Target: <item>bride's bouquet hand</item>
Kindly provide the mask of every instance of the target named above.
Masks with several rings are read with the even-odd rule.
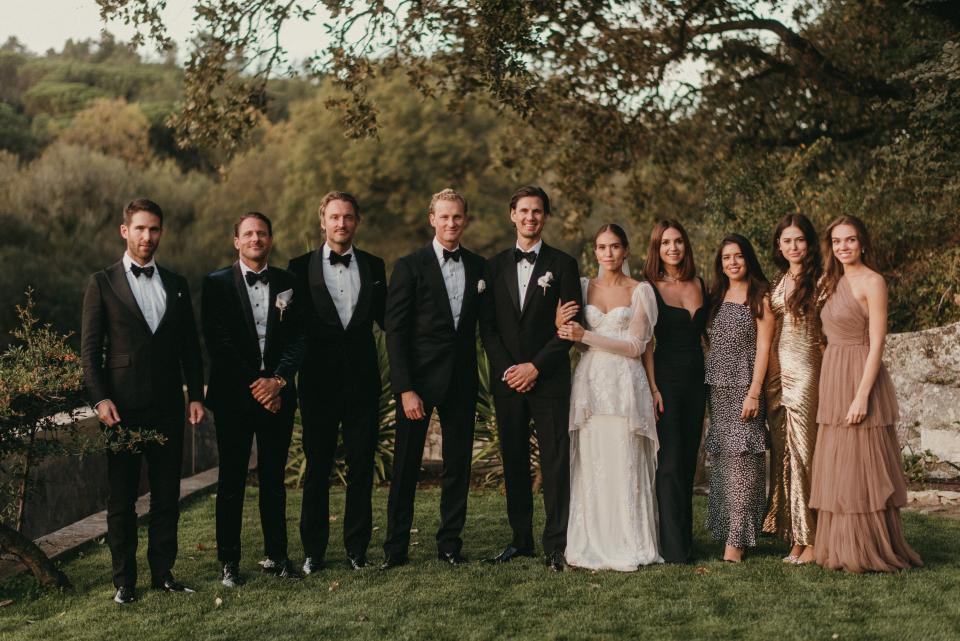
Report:
[[[555,326],[559,329],[569,321],[573,319],[579,311],[579,306],[575,300],[572,300],[564,304],[558,301],[557,309],[555,317]]]

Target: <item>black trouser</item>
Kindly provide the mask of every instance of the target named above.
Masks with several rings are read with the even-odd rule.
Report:
[[[664,403],[664,412],[657,425],[659,444],[658,463],[656,473],[656,492],[659,515],[659,539],[661,555],[667,563],[684,563],[690,560],[692,548],[692,535],[693,519],[692,506],[693,486],[703,428],[706,390],[701,373],[699,380],[687,381],[657,381]]]
[[[284,478],[293,425],[293,412],[288,410],[275,414],[249,402],[243,412],[223,409],[215,413],[219,468],[218,485],[216,501],[216,535],[219,559],[222,563],[239,562],[241,555],[241,529],[245,489],[252,442],[256,436],[260,520],[263,533],[265,556],[276,561],[287,559],[286,494]]]
[[[530,462],[530,421],[532,417],[539,447],[543,495],[546,518],[542,541],[544,552],[548,554],[565,551],[570,494],[569,445],[569,397],[541,397],[529,394],[515,394],[494,398],[506,488],[508,517],[513,533],[512,545],[519,549],[532,551],[534,547],[532,528],[533,503]]]
[[[311,403],[301,405],[303,424],[303,446],[307,463],[304,485],[300,529],[305,555],[317,559],[323,559],[329,540],[329,489],[331,472],[335,458],[339,431],[342,426],[346,468],[346,505],[343,520],[345,550],[349,555],[364,557],[372,535],[372,511],[373,465],[379,434],[377,399],[352,400],[349,395],[338,399],[329,399],[329,405],[323,405],[324,401],[314,398]]]
[[[136,503],[138,497],[142,458],[146,458],[150,493],[148,521],[148,545],[147,556],[153,583],[161,582],[174,565],[177,553],[177,534],[184,423],[183,415],[125,421],[124,426],[154,430],[167,437],[164,443],[151,443],[138,447],[138,452],[107,452],[107,468],[109,491],[107,506],[107,541],[111,551],[114,587],[135,586],[137,578],[136,551],[138,546]]]
[[[442,433],[442,483],[440,507],[440,525],[436,535],[438,551],[459,553],[462,547],[461,533],[465,524],[469,489],[475,421],[476,391],[470,394],[449,393],[447,399],[437,407]],[[393,472],[389,496],[387,518],[388,528],[384,546],[387,556],[407,557],[414,512],[415,492],[420,472],[424,445],[430,417],[434,408],[424,405],[425,418],[420,420],[408,420],[403,411],[399,394],[397,400],[397,418]]]

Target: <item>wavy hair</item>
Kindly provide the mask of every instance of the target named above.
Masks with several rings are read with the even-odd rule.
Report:
[[[843,264],[834,255],[832,245],[832,231],[839,225],[850,225],[855,229],[861,246],[861,262],[871,269],[877,271],[874,259],[873,247],[866,227],[862,220],[854,216],[840,216],[832,221],[825,230],[823,235],[822,248],[824,265],[822,285],[823,297],[827,298],[833,294],[844,272]]]
[[[714,261],[714,279],[711,291],[710,321],[714,318],[729,288],[729,279],[723,270],[722,261],[722,254],[725,247],[732,244],[738,246],[744,257],[747,269],[748,290],[746,303],[755,319],[763,318],[764,309],[763,299],[769,292],[769,284],[764,274],[754,249],[748,239],[740,234],[732,233],[723,238],[717,249]]]
[[[662,219],[657,222],[651,232],[647,255],[644,267],[644,275],[651,283],[659,280],[664,273],[663,263],[660,257],[660,247],[663,235],[668,229],[675,229],[680,233],[684,246],[684,258],[680,266],[680,280],[684,281],[693,279],[696,275],[696,269],[693,254],[693,250],[687,232],[679,221],[671,219]]]
[[[784,275],[789,274],[790,263],[783,255],[779,247],[780,238],[784,230],[790,227],[796,227],[800,229],[807,243],[807,252],[803,259],[800,275],[796,280],[796,287],[786,299],[787,311],[796,316],[803,316],[816,313],[817,293],[818,282],[823,273],[823,262],[817,233],[812,223],[805,215],[797,213],[784,216],[779,222],[773,234],[772,247],[773,261]]]

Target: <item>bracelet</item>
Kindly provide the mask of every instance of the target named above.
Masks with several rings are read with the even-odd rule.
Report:
[[[751,396],[748,394],[746,397],[752,400],[754,400],[758,401],[759,399],[759,397]]]

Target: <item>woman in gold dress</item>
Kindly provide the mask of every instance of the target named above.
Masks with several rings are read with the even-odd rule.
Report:
[[[772,289],[771,304],[776,324],[765,387],[768,425],[771,437],[771,473],[769,506],[763,525],[763,532],[777,535],[792,543],[791,551],[783,561],[802,564],[814,561],[815,517],[809,506],[812,460],[817,433],[818,382],[821,365],[821,333],[817,302],[817,283],[822,271],[822,262],[815,229],[807,217],[801,214],[789,214],[779,221],[773,240],[773,258],[782,273]]]

